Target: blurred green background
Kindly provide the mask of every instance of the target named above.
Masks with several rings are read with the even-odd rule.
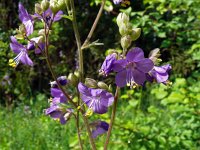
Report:
[[[106,79],[102,77],[98,76],[98,69],[105,58],[105,54],[108,49],[121,49],[120,44],[120,37],[115,21],[117,14],[121,11],[125,11],[130,15],[131,21],[133,26],[142,28],[142,36],[131,46],[138,46],[142,48],[147,56],[150,51],[155,48],[160,48],[161,52],[162,64],[170,63],[172,67],[170,79],[173,83],[171,87],[155,84],[151,84],[147,83],[144,87],[132,90],[128,88],[124,88],[121,92],[117,110],[115,125],[112,133],[109,149],[120,150],[200,150],[200,32],[200,0],[131,0],[131,6],[126,8],[119,6],[114,6],[112,2],[107,0],[105,10],[101,18],[97,28],[92,38],[92,42],[98,39],[105,45],[92,47],[84,51],[85,69],[86,77],[96,78],[99,80],[104,80],[108,83],[113,83],[113,77]],[[0,77],[0,150],[50,150],[79,149],[75,126],[72,119],[69,123],[64,126],[44,115],[43,110],[48,107],[49,90],[50,86],[49,83],[52,79],[48,69],[44,60],[32,54],[31,55],[35,65],[31,68],[20,64],[15,70],[8,65],[8,60],[16,55],[10,50],[9,43],[9,37],[17,32],[14,30],[19,27],[20,21],[18,18],[18,0],[0,1]],[[77,68],[77,58],[76,45],[70,20],[62,19],[59,23],[55,23],[53,27],[53,32],[51,36],[51,44],[50,53],[53,67],[58,75],[66,75]],[[77,18],[82,42],[84,41],[96,16],[101,0],[76,0]],[[25,0],[20,0],[30,13],[34,14],[34,4],[36,0],[29,1]],[[97,147],[101,150],[105,135],[96,138]],[[89,149],[88,140],[83,129],[82,139],[83,137],[85,149]],[[110,112],[103,115],[94,117],[109,121]],[[40,30],[41,24],[37,23],[35,28]]]

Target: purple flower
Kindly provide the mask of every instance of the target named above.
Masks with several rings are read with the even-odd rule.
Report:
[[[105,90],[101,89],[95,89],[86,87],[83,83],[80,82],[78,85],[79,92],[81,93],[81,98],[84,102],[89,108],[89,110],[93,110],[96,113],[101,114],[106,113],[109,106],[111,106],[114,100],[114,99],[113,95]]]
[[[28,55],[27,48],[21,44],[17,42],[16,38],[13,36],[11,36],[11,40],[10,47],[15,54],[16,52],[17,56],[13,59],[9,60],[9,62],[11,66],[15,67],[19,64],[20,60],[22,63],[26,65],[33,66],[33,62],[32,61],[29,57]]]
[[[159,66],[154,66],[154,67],[147,75],[147,79],[152,82],[154,79],[159,83],[164,83],[168,80],[169,76],[169,74],[168,74],[171,69],[171,65],[168,64],[163,66],[157,67]]]
[[[95,128],[96,129],[92,130],[92,137],[95,138],[99,135],[103,134],[108,131],[109,125],[109,124],[103,121],[98,121],[93,124],[95,124]]]
[[[72,110],[70,109],[64,109],[57,104],[52,104],[50,107],[45,110],[45,114],[48,115],[54,119],[59,119],[59,120],[61,124],[65,124],[71,115],[72,114]]]
[[[152,61],[150,59],[146,58],[144,58],[144,55],[143,50],[137,47],[132,49],[127,53],[126,58],[127,59],[123,59],[116,61],[113,67],[113,70],[117,72],[117,74],[115,80],[116,84],[120,87],[124,87],[127,83],[127,85],[132,87],[136,84],[142,85],[146,79],[145,73],[148,73],[153,67],[154,66]]]
[[[28,14],[27,10],[25,9],[21,3],[20,2],[18,8],[19,6],[19,17],[21,21],[24,25],[26,29],[26,35],[28,36],[33,33],[33,20],[32,16]]]
[[[28,43],[27,48],[29,50],[35,50],[35,54],[39,54],[44,50],[45,46],[46,45],[42,42],[41,37],[36,37],[34,38],[33,38],[29,41],[32,41]],[[37,46],[35,46],[35,42],[37,45]],[[40,47],[37,47],[38,45]]]
[[[116,60],[117,55],[114,53],[109,55],[108,55],[104,61],[102,65],[100,70],[98,71],[101,73],[106,76],[107,76],[112,70],[113,65]]]
[[[55,98],[55,100],[59,101],[57,100],[59,100],[60,103],[66,103],[67,102],[67,98],[66,97],[63,93],[59,88],[51,88],[51,96]]]
[[[57,78],[58,82],[63,86],[67,84],[68,84],[68,80],[67,80],[66,76],[61,76]],[[56,82],[57,81],[52,81],[54,82],[50,82],[52,88],[58,88],[58,86]]]
[[[122,2],[124,0],[113,0],[114,4],[118,4]]]
[[[50,8],[48,9],[44,12],[43,11],[42,15],[36,14],[34,14],[34,17],[40,19],[40,20],[44,20],[45,23],[49,26],[51,22],[55,22],[60,20],[62,18],[63,12],[61,11],[59,11],[54,15],[51,9]]]

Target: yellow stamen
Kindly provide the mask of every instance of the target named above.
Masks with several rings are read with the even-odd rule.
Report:
[[[13,59],[9,59],[9,66],[13,67],[14,68],[18,65],[16,63]]]
[[[90,117],[93,113],[93,110],[92,109],[88,109],[86,113],[85,114],[86,117]]]

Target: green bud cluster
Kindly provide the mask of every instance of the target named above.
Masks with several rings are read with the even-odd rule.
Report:
[[[123,49],[127,49],[131,44],[133,40],[134,41],[138,39],[141,33],[141,29],[139,28],[133,28],[130,22],[129,23],[130,19],[129,21],[129,16],[124,13],[120,13],[117,17],[117,24],[119,28],[119,31],[122,37],[121,38],[121,45]]]

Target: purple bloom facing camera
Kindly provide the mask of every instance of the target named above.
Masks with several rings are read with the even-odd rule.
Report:
[[[27,11],[21,3],[20,2],[18,8],[19,6],[19,18],[24,25],[26,29],[26,35],[28,36],[32,34],[33,32],[33,19],[31,15],[29,15]]]
[[[133,87],[136,84],[141,85],[145,82],[146,78],[145,74],[149,72],[153,68],[154,64],[153,64],[152,60],[148,59],[149,58],[144,58],[144,55],[143,50],[137,47],[132,49],[127,53],[126,58],[126,59],[117,60],[114,64],[113,66],[113,70],[117,72],[117,74],[115,80],[116,84],[120,87],[124,87],[126,85]]]
[[[26,65],[33,66],[33,62],[32,61],[29,57],[28,55],[27,48],[21,44],[17,42],[16,38],[13,36],[10,37],[11,39],[10,47],[15,54],[17,54],[17,56],[13,59],[9,60],[9,65],[13,66],[11,67],[16,67],[19,63],[20,61],[24,64]]]
[[[96,113],[101,114],[106,113],[109,106],[111,106],[114,100],[114,99],[113,95],[105,90],[101,89],[97,89],[89,88],[82,83],[80,82],[78,85],[79,92],[81,93],[81,98],[88,107]]]
[[[54,22],[58,21],[62,18],[63,12],[61,10],[59,11],[54,15],[51,9],[50,8],[48,9],[41,14],[43,15],[35,14],[34,13],[34,17],[41,20],[45,20],[44,21],[49,27],[50,23],[50,22]]]

